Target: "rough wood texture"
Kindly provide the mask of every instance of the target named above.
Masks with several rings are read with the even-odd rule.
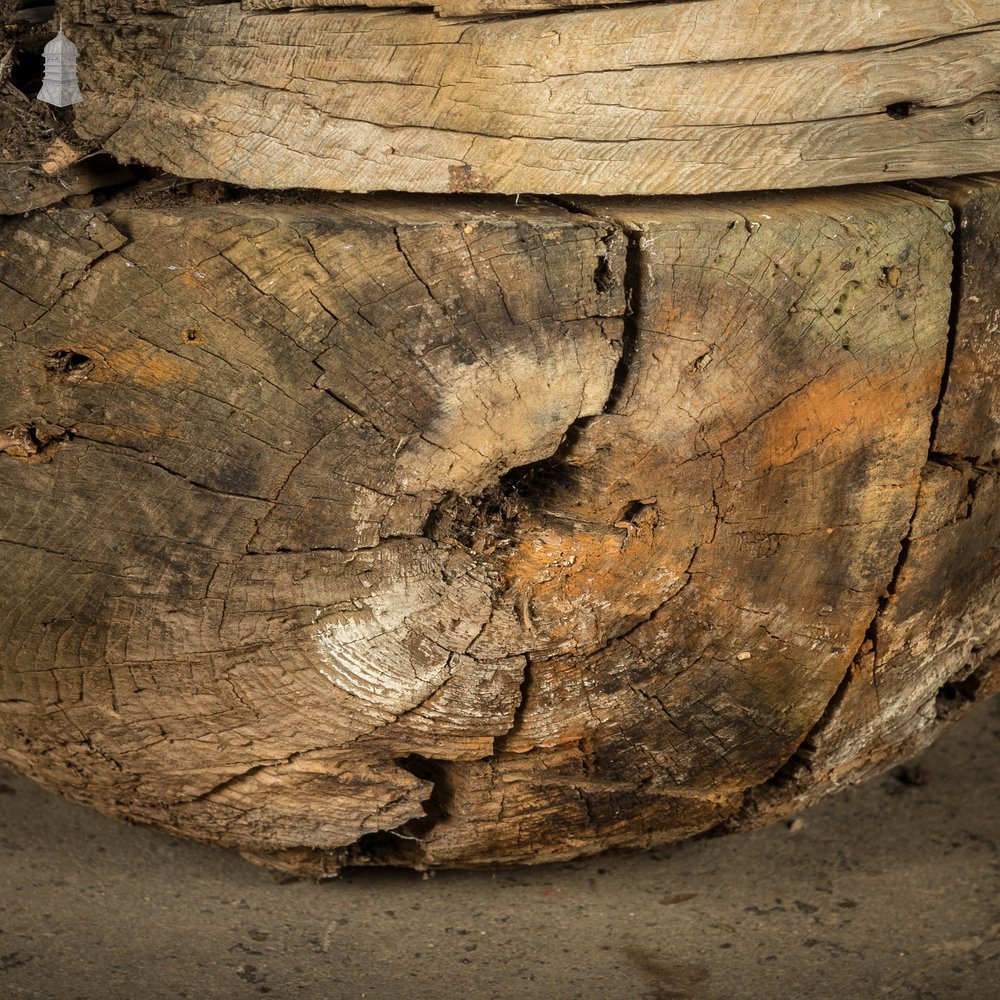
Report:
[[[313,8],[288,12],[163,0],[138,8],[111,0],[68,0],[62,6],[68,32],[81,48],[80,74],[86,98],[75,113],[80,133],[126,161],[135,160],[190,177],[208,177],[257,188],[303,187],[357,191],[643,194],[790,188],[1000,169],[998,0],[861,0],[842,4],[805,0],[790,13],[784,0],[700,0],[469,20],[440,17],[428,11]]]
[[[937,734],[936,721],[948,719],[972,702],[1000,688],[996,658],[1000,647],[1000,495],[997,477],[1000,454],[1000,398],[996,392],[1000,373],[1000,296],[995,273],[1000,253],[1000,184],[988,179],[938,181],[923,187],[929,194],[949,199],[957,215],[958,231],[950,357],[910,525],[891,583],[881,599],[867,637],[828,712],[774,784],[754,791],[738,823],[760,822],[787,813],[790,801],[802,808],[847,780],[858,781],[884,769],[886,761],[921,752]]]
[[[64,209],[3,223],[0,275],[0,547],[4,548],[0,757],[44,783],[107,811],[229,846],[286,870],[321,873],[359,862],[446,865],[553,860],[616,846],[643,846],[775,816],[929,738],[964,702],[994,686],[997,493],[981,415],[962,417],[994,332],[995,293],[983,270],[1000,231],[996,187],[940,187],[961,209],[963,291],[949,348],[953,213],[944,201],[888,188],[722,200],[582,201],[572,206],[378,198],[198,205],[191,198],[119,199],[96,211]],[[960,426],[973,436],[958,455],[935,451]]]
[[[432,8],[436,14],[448,17],[468,17],[491,16],[521,12],[528,13],[591,7],[646,2],[646,0],[439,0],[433,3],[428,0],[364,0],[363,4],[355,0],[242,0],[241,6],[244,11],[286,11],[294,9],[334,8],[349,7],[398,8],[416,7]],[[677,2],[677,0],[664,0],[664,2]],[[219,2],[219,0],[207,0],[207,2]]]

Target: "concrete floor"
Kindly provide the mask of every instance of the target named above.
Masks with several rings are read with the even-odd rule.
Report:
[[[978,710],[911,768],[827,801],[792,823],[745,835],[686,844],[665,851],[525,870],[441,873],[428,880],[407,872],[354,872],[328,883],[280,882],[234,855],[104,819],[5,773],[0,780],[0,854],[0,999],[141,1000],[250,997],[397,1000],[446,998],[715,1000],[1000,998],[1000,698]]]

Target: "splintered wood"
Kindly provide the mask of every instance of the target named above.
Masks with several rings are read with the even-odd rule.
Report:
[[[579,200],[565,204],[332,197],[306,203],[117,197],[97,211],[62,208],[3,223],[0,262],[0,544],[6,569],[0,581],[0,758],[47,785],[108,812],[230,847],[284,870],[324,875],[346,864],[458,865],[556,860],[618,846],[645,846],[777,816],[922,744],[997,683],[997,414],[993,393],[996,292],[989,275],[1000,236],[1000,193],[991,183],[953,183],[920,194],[887,188],[701,200]],[[952,304],[950,277],[956,235],[962,297]]]
[[[324,0],[211,3],[165,0],[133,5],[104,0],[69,0],[59,8],[81,52],[80,73],[85,97],[76,114],[77,130],[124,161],[137,161],[189,177],[207,177],[256,188],[306,187],[340,191],[655,194],[807,187],[1000,169],[1000,43],[1000,0],[799,0],[714,0],[593,6],[562,0],[446,0],[429,9],[373,9]]]

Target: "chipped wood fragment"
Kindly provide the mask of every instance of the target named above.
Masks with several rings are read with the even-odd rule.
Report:
[[[51,144],[41,165],[42,172],[50,176],[58,173],[81,158],[83,154],[75,149],[64,140],[60,138]]]
[[[133,177],[132,171],[104,156],[81,159],[77,158],[49,173],[44,167],[54,164],[55,160],[5,163],[0,156],[0,216],[19,215],[103,188],[125,183]]]

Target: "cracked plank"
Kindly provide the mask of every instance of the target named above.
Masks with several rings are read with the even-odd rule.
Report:
[[[831,790],[875,775],[893,761],[919,753],[978,700],[1000,688],[997,578],[1000,573],[1000,492],[997,485],[998,409],[996,383],[1000,375],[997,330],[1000,302],[996,291],[995,268],[1000,230],[1000,188],[993,178],[969,178],[921,183],[917,189],[949,202],[956,216],[955,264],[948,363],[942,375],[927,452],[911,520],[893,575],[862,645],[827,712],[776,780],[754,791],[742,823],[758,823],[810,804]]]
[[[798,3],[791,18],[784,0],[721,0],[617,6],[475,20],[440,16],[429,11],[316,8],[288,12],[245,10],[235,4],[160,3],[177,17],[153,16],[107,0],[63,3],[67,27],[86,56],[79,66],[87,100],[75,111],[78,132],[123,160],[147,163],[184,176],[213,178],[253,187],[372,191],[622,194],[692,193],[827,185],[995,169],[1000,165],[997,97],[999,0],[861,0],[832,6],[823,0]],[[471,4],[441,11],[471,12]]]

